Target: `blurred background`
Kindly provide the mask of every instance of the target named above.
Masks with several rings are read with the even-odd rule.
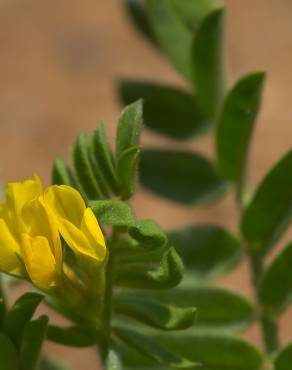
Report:
[[[71,144],[80,130],[92,131],[99,120],[105,120],[112,143],[120,109],[114,83],[120,77],[136,77],[178,84],[184,84],[167,62],[135,33],[126,17],[121,0],[25,0],[0,0],[0,177],[2,182],[20,180],[38,173],[45,184],[49,184],[52,162],[57,155],[69,160]],[[252,150],[250,172],[250,181],[252,189],[273,163],[291,147],[292,127],[292,0],[227,0],[226,48],[229,67],[229,77],[231,83],[241,75],[254,70],[264,70],[268,72],[263,104],[256,129]],[[138,217],[154,217],[165,227],[179,226],[191,221],[216,222],[235,229],[237,222],[232,195],[207,209],[190,208],[174,205],[141,190],[133,201]],[[72,370],[83,368],[97,370],[95,349],[72,351],[60,346],[48,344],[47,351],[73,364]],[[251,295],[248,278],[248,267],[244,265],[218,283]],[[292,311],[286,313],[282,323],[281,343],[287,343],[292,331]],[[198,148],[208,154],[212,154],[212,139],[202,138],[194,142],[180,145]],[[143,136],[143,143],[165,145],[170,142],[146,131]],[[260,345],[260,334],[255,326],[246,335]]]

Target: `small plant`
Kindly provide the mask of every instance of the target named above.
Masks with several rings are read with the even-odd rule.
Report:
[[[261,72],[252,73],[242,78],[230,89],[226,85],[223,43],[224,39],[224,11],[216,0],[126,0],[125,4],[134,23],[151,44],[168,58],[187,83],[186,90],[147,82],[122,81],[118,87],[125,107],[120,117],[117,129],[115,151],[109,145],[104,124],[100,123],[91,135],[82,132],[73,144],[71,165],[59,158],[54,162],[51,185],[44,189],[39,178],[7,184],[0,210],[0,270],[4,273],[2,277],[0,308],[0,370],[68,370],[67,366],[45,356],[41,350],[45,340],[73,347],[95,346],[101,358],[103,368],[109,370],[149,370],[184,369],[221,370],[292,370],[292,344],[283,348],[278,337],[278,320],[292,299],[292,244],[283,247],[269,263],[266,258],[288,228],[291,220],[292,198],[292,151],[285,155],[267,174],[253,195],[247,192],[248,149],[260,104],[265,74]],[[187,225],[180,229],[163,231],[153,219],[138,220],[129,202],[135,193],[138,173],[143,186],[166,199],[191,207],[207,204],[223,197],[227,190],[234,192],[240,221],[237,233],[215,224]],[[178,141],[193,139],[210,131],[214,135],[215,153],[213,160],[194,151],[154,148],[141,148],[140,137],[143,118],[146,127]],[[212,281],[235,268],[244,259],[248,260],[255,298],[252,302],[239,293],[217,287]],[[264,350],[258,349],[238,334],[256,321],[261,327]],[[16,281],[28,281],[34,289],[16,300],[13,305],[8,304],[7,293]],[[55,325],[51,317],[34,314],[41,302],[68,320],[68,326]]]

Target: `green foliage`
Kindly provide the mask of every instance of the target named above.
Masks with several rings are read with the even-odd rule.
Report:
[[[155,297],[164,308],[177,304],[181,308],[197,307],[197,319],[195,324],[181,333],[153,335],[149,328],[143,331],[160,344],[189,360],[201,363],[201,368],[208,370],[261,369],[272,364],[271,358],[266,358],[264,366],[262,356],[252,346],[236,338],[221,335],[226,332],[234,332],[247,326],[257,319],[260,323],[266,352],[272,354],[279,349],[277,316],[291,300],[290,258],[291,244],[284,248],[268,266],[263,259],[284,233],[291,222],[292,157],[290,152],[268,173],[248,202],[245,188],[250,143],[260,105],[265,74],[261,72],[251,73],[243,77],[226,93],[224,53],[224,11],[216,1],[167,0],[132,1],[139,9],[141,18],[135,17],[134,23],[139,30],[173,65],[193,90],[185,90],[146,81],[124,81],[118,85],[122,102],[126,105],[141,97],[145,99],[145,124],[147,128],[175,140],[185,140],[194,139],[212,125],[215,129],[215,156],[211,161],[192,151],[147,148],[143,150],[139,167],[141,183],[145,188],[166,199],[188,206],[200,205],[223,196],[227,182],[234,187],[241,223],[238,237],[218,225],[194,225],[167,232],[168,244],[174,245],[186,268],[186,275],[180,285],[167,291],[149,291],[136,291],[134,296],[127,290],[120,292],[123,302],[120,315],[131,316],[122,310],[131,303],[131,312],[136,320],[144,322],[151,319],[143,311]],[[256,314],[253,304],[238,294],[209,286],[211,278],[224,275],[236,266],[243,256],[250,262],[257,309]],[[170,367],[147,362],[130,349],[118,348],[127,369],[164,369]],[[147,256],[140,246],[131,243],[118,258],[128,263],[139,258],[140,263]],[[275,370],[284,370],[291,367],[291,345],[276,357]],[[148,261],[157,259],[163,253],[159,249],[148,255]],[[161,325],[160,321],[153,321],[152,326]],[[165,311],[161,316],[166,322]]]
[[[175,304],[161,304],[155,292],[174,288],[183,278],[183,264],[178,254],[168,241],[167,236],[157,223],[151,219],[137,220],[131,207],[126,201],[134,194],[137,170],[140,154],[140,135],[142,120],[142,102],[138,101],[125,108],[122,113],[118,125],[116,141],[116,151],[114,155],[107,141],[104,126],[99,124],[91,137],[83,133],[78,137],[73,149],[73,164],[71,169],[61,160],[56,163],[53,170],[53,178],[56,183],[66,183],[82,191],[100,224],[106,229],[108,255],[104,296],[102,300],[101,315],[96,318],[97,322],[81,322],[77,312],[69,312],[63,308],[53,306],[73,323],[67,327],[48,325],[47,340],[74,347],[84,347],[94,345],[99,347],[106,369],[122,369],[122,363],[115,349],[118,336],[120,348],[130,347],[136,352],[161,364],[166,363],[181,368],[193,366],[193,361],[187,361],[157,344],[136,331],[113,328],[113,324],[121,315],[149,327],[174,331],[188,328],[194,324],[196,310],[194,306],[180,307]],[[149,298],[147,302],[136,299],[128,300],[129,296],[117,296],[117,291],[126,291],[134,296],[139,289],[147,290]]]

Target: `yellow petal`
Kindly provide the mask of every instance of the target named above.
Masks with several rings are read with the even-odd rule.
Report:
[[[32,237],[43,236],[47,239],[48,242],[55,259],[58,269],[61,269],[62,263],[62,247],[60,238],[58,230],[56,225],[50,217],[47,210],[41,197],[30,201],[25,204],[22,210],[22,216],[26,229],[26,233]]]
[[[16,254],[20,254],[19,246],[10,231],[7,225],[3,219],[0,219],[0,270],[3,272],[12,272],[16,270],[20,267],[20,262]]]
[[[35,285],[41,288],[49,288],[54,284],[56,276],[56,264],[55,259],[52,253],[48,240],[42,236],[32,237],[27,234],[22,234],[22,252],[24,260],[25,265],[28,273],[31,279]]]
[[[21,182],[8,183],[6,187],[5,194],[5,199],[2,205],[0,213],[0,217],[4,219],[8,225],[9,228],[16,238],[19,238],[21,233],[24,232],[21,217],[21,211],[23,206],[26,202],[36,198],[42,193],[42,186],[40,182],[40,179],[36,176],[34,180],[28,180]]]
[[[47,188],[44,194],[44,198],[45,204],[49,206],[51,210],[57,218],[65,219],[72,223],[79,229],[82,221],[83,213],[85,209],[85,203],[79,192],[75,189],[69,186],[63,185],[58,186],[54,185]]]
[[[79,254],[85,255],[94,259],[97,259],[96,254],[94,250],[91,246],[88,239],[86,237],[83,232],[74,225],[68,221],[66,220],[62,220],[59,224],[59,230],[61,234],[66,242],[72,249],[77,255]]]
[[[95,251],[98,258],[98,259],[102,261],[106,256],[106,248],[105,241],[104,237],[97,220],[94,214],[90,208],[86,208],[84,212],[83,219],[82,218],[81,230],[84,234],[88,240],[90,244]]]

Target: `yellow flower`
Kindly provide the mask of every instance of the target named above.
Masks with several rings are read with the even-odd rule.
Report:
[[[62,261],[62,253],[60,237],[56,226],[50,219],[42,198],[43,190],[39,178],[37,177],[33,180],[27,180],[23,182],[9,183],[6,188],[5,197],[4,201],[0,209],[0,270],[4,272],[12,273],[20,275],[24,275],[26,271],[33,283],[40,288],[45,289],[55,285],[58,272],[61,271]]]
[[[63,185],[59,186],[55,185],[47,188],[44,194],[44,202],[50,211],[52,216],[55,220],[60,233],[68,245],[74,252],[82,268],[89,274],[95,273],[104,263],[106,256],[106,247],[103,234],[95,217],[91,209],[86,207],[83,199],[78,191],[69,186]]]

